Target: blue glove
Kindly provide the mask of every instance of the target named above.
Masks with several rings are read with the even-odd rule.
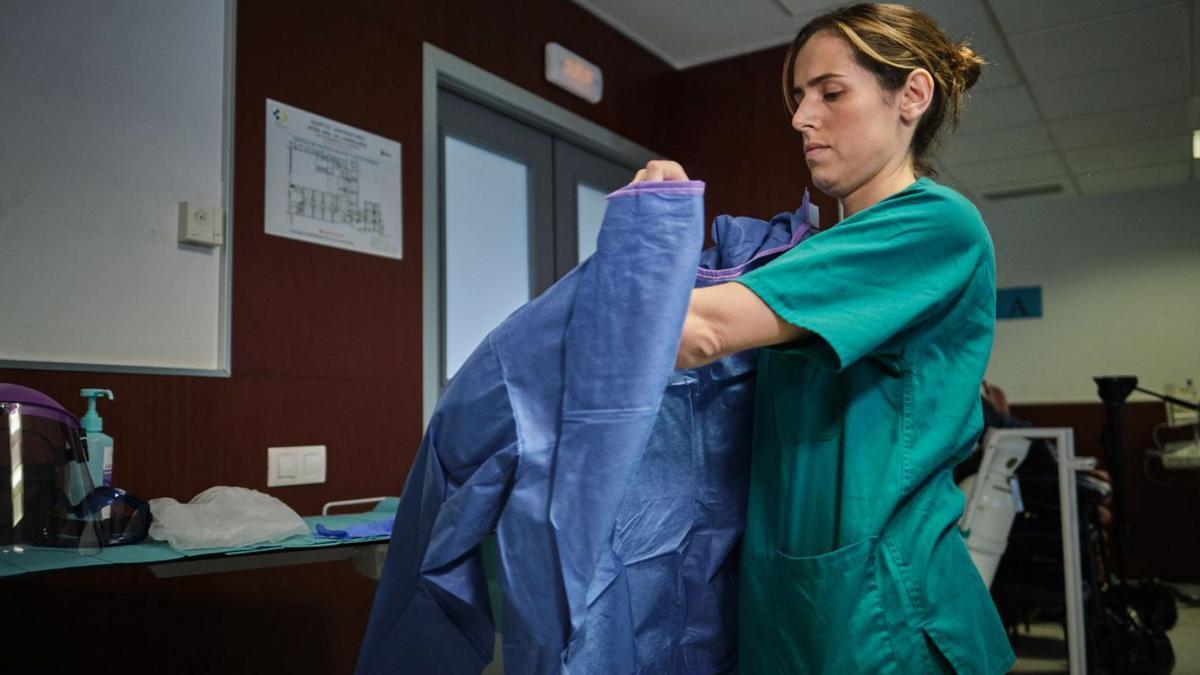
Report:
[[[363,524],[353,525],[340,530],[330,529],[319,523],[316,526],[317,538],[323,538],[348,539],[390,536],[393,528],[394,518],[389,517],[385,519]]]

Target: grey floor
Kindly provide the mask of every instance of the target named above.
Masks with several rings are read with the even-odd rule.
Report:
[[[1060,624],[1055,623],[1035,624],[1031,625],[1029,633],[1023,631],[1015,646],[1018,660],[1012,672],[1047,674],[1069,673],[1065,635]],[[1169,635],[1176,658],[1174,673],[1185,675],[1200,675],[1200,608],[1180,605],[1178,622]],[[500,638],[497,634],[495,648],[496,660],[485,669],[481,675],[503,675]],[[1193,596],[1200,595],[1200,585],[1180,585],[1181,589]]]
[[[1061,624],[1038,624],[1034,623],[1027,634],[1023,630],[1014,647],[1018,657],[1013,673],[1037,673],[1044,674],[1069,672],[1066,656],[1066,643]],[[1176,658],[1175,674],[1200,674],[1200,608],[1179,605],[1179,617],[1175,628],[1168,633]],[[1200,590],[1200,586],[1180,585],[1180,589],[1195,596]]]

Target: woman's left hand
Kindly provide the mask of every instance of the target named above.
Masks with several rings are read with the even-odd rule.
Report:
[[[646,167],[638,171],[631,183],[666,181],[685,181],[689,179],[682,166],[677,162],[666,160],[653,160],[647,163]]]

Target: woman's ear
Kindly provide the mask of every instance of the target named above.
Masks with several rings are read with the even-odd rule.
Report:
[[[902,118],[906,123],[914,125],[919,121],[932,102],[934,90],[934,83],[931,75],[925,68],[917,68],[910,72],[900,92],[899,108]]]

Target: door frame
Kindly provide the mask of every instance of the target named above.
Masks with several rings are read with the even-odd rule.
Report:
[[[422,102],[423,106],[422,177],[422,277],[423,288],[422,331],[422,411],[424,424],[428,424],[440,391],[441,337],[441,280],[442,240],[439,231],[441,204],[438,134],[438,88],[445,89],[595,153],[632,166],[640,166],[660,155],[605,128],[428,43],[423,44]]]

